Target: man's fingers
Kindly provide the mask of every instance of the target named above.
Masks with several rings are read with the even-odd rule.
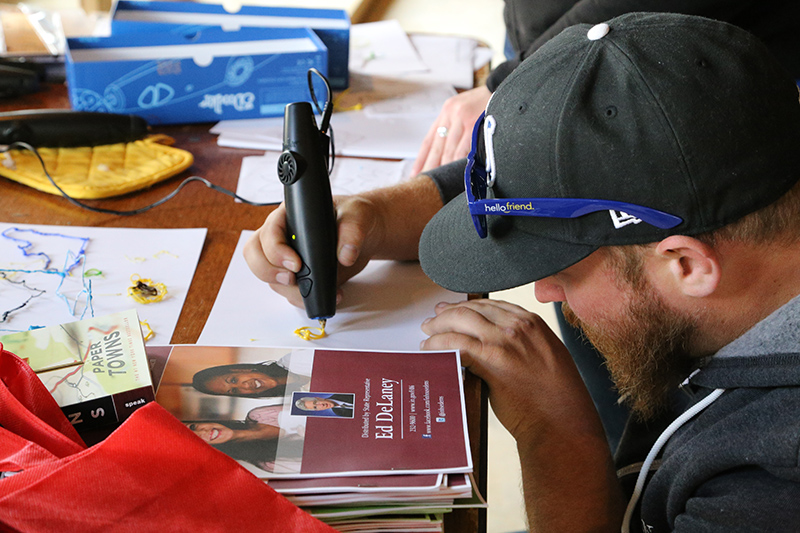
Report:
[[[421,171],[422,172],[428,171],[441,165],[442,156],[445,148],[446,138],[437,133],[436,132],[434,138],[428,151],[428,154],[423,164]]]
[[[364,226],[363,222],[356,218],[350,217],[351,218],[344,217],[338,221],[338,232],[337,255],[338,261],[344,266],[352,266],[358,260],[365,237],[368,230]]]
[[[502,315],[507,313],[519,317],[530,315],[531,313],[519,305],[504,301],[485,298],[480,298],[467,301],[454,303],[442,302],[436,306],[435,311],[437,315],[449,309],[460,307],[467,307],[478,313],[491,322],[497,323]]]
[[[465,157],[467,153],[460,155],[458,152],[458,148],[461,144],[465,131],[462,122],[458,121],[454,121],[451,125],[444,140],[444,147],[440,161],[440,165],[446,164],[460,158]]]
[[[436,132],[438,119],[432,125],[422,142],[415,161],[411,170],[411,176],[416,176],[422,172],[424,164],[427,159],[430,148],[436,136]]]
[[[464,130],[458,143],[452,158],[453,161],[459,159],[467,157],[471,149],[472,137],[470,131]]]

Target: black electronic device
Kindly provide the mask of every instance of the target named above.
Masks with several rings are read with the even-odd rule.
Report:
[[[35,72],[27,69],[11,65],[0,64],[0,98],[11,98],[30,93],[37,92],[40,88],[40,79]]]
[[[331,112],[329,91],[327,103],[322,115],[321,127],[317,126],[312,106],[309,102],[296,102],[286,106],[284,115],[283,150],[278,163],[278,176],[284,187],[284,196],[287,215],[287,237],[291,246],[297,251],[303,262],[301,270],[296,274],[297,283],[300,290],[308,317],[319,320],[323,330],[327,319],[335,314],[337,283],[337,229],[329,176],[329,155],[331,144],[327,131]],[[311,72],[309,72],[309,85],[311,88]]]
[[[135,141],[144,137],[148,132],[148,124],[145,119],[134,115],[79,111],[42,109],[44,110],[24,110],[0,113],[0,144],[8,145],[17,142],[24,142],[36,147],[68,147],[93,146]]]

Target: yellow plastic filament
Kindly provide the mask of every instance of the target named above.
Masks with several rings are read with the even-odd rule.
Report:
[[[152,328],[146,320],[140,320],[140,324],[143,328],[143,332],[144,334],[143,339],[145,342],[153,338],[155,334]]]
[[[155,283],[150,279],[141,279],[137,274],[131,275],[132,286],[128,288],[128,294],[138,303],[147,304],[161,301],[166,296],[167,292],[166,286],[162,283]]]
[[[315,340],[320,339],[326,337],[326,334],[324,325],[321,325],[321,327],[317,328],[308,327],[306,326],[298,328],[294,332],[296,335],[304,340]]]

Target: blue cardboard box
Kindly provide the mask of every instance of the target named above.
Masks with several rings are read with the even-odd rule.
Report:
[[[153,23],[184,26],[191,30],[195,26],[220,26],[224,29],[233,30],[248,27],[273,28],[288,28],[309,27],[315,32],[328,49],[328,79],[332,88],[338,90],[347,88],[349,81],[348,71],[350,20],[346,12],[340,9],[289,8],[280,7],[242,6],[235,12],[227,11],[225,6],[215,4],[187,2],[119,0],[112,15],[111,28],[112,34],[134,32],[154,31]]]
[[[327,75],[327,50],[315,33],[307,28],[243,28],[232,33],[217,27],[205,27],[192,34],[163,32],[147,34],[126,34],[95,38],[72,38],[67,40],[66,73],[69,98],[73,110],[112,112],[136,114],[155,124],[210,122],[222,120],[282,116],[287,103],[309,100],[308,71],[312,67]]]

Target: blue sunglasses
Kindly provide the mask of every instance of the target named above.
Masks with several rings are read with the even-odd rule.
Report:
[[[557,218],[576,218],[595,212],[608,210],[619,211],[659,228],[666,229],[674,227],[682,222],[681,218],[655,209],[619,201],[575,198],[519,198],[487,199],[487,190],[491,187],[486,166],[476,160],[479,142],[479,135],[484,126],[485,112],[477,120],[473,130],[471,150],[469,154],[465,171],[465,186],[469,209],[476,231],[481,239],[487,236],[487,215],[544,217]]]

